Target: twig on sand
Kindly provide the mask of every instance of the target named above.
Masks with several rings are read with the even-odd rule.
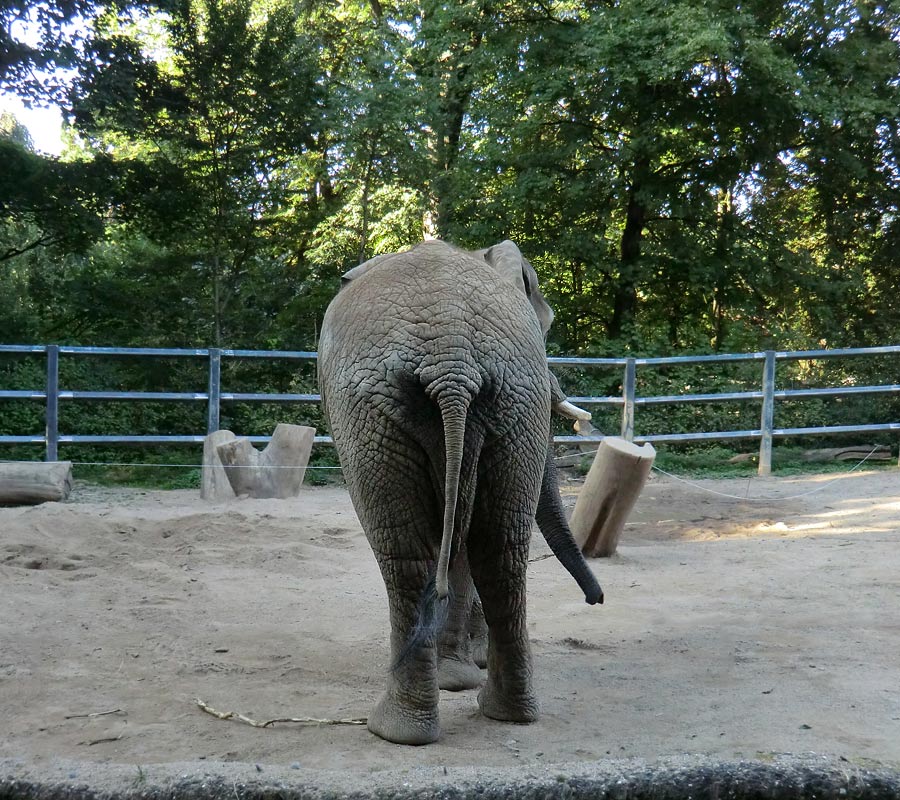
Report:
[[[306,717],[294,718],[296,717],[278,718],[262,721],[257,721],[237,712],[229,711],[219,711],[213,708],[198,697],[195,701],[201,710],[219,719],[226,720],[233,719],[257,728],[266,728],[278,723],[290,723],[316,725],[363,725],[367,724],[367,718],[325,719]]]
[[[123,737],[122,733],[117,736],[111,737],[106,737],[88,741],[78,743],[81,744],[85,744],[88,746],[93,746],[99,744],[115,742],[121,740]]]
[[[112,710],[82,714],[65,715],[64,719],[92,718],[115,714],[120,713],[124,714],[125,713],[120,707]]]

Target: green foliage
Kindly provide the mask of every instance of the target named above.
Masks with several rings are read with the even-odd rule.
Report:
[[[891,5],[831,1],[797,3],[630,0],[614,3],[514,0],[481,3],[255,0],[57,0],[35,4],[0,2],[0,43],[7,46],[0,84],[32,102],[63,102],[71,145],[62,160],[36,155],[22,126],[6,114],[0,124],[0,342],[315,349],[322,316],[344,270],[373,255],[405,248],[430,233],[472,248],[513,237],[536,267],[557,315],[547,348],[552,353],[623,356],[856,346],[895,342],[900,317],[900,12]],[[758,406],[752,402],[640,407],[637,432],[758,427]],[[203,429],[199,413],[171,405],[134,410],[106,404],[65,409],[64,423],[80,429]],[[758,365],[673,368],[641,373],[641,395],[757,389]],[[776,424],[790,426],[897,419],[897,400],[890,396],[779,403]],[[778,372],[786,387],[897,382],[895,361],[798,364]],[[228,379],[256,391],[313,391],[313,376],[283,364],[235,366]],[[566,369],[560,373],[564,388],[575,395],[619,395],[619,374]],[[242,430],[265,431],[286,412],[284,406],[225,406],[224,419]],[[71,378],[122,387],[153,384],[143,367],[121,363]],[[0,428],[35,431],[34,407],[5,404]],[[596,417],[604,431],[619,428],[615,408],[602,407]],[[20,23],[31,15],[39,23],[37,40],[26,44]],[[291,409],[292,419],[322,423],[310,409]],[[55,65],[74,68],[68,87],[52,70]]]
[[[659,445],[654,466],[683,478],[751,478],[757,474],[757,460],[750,448],[734,449],[717,445],[683,446]],[[772,474],[781,477],[796,475],[826,473],[845,474],[858,467],[860,462],[835,461],[831,462],[811,462],[804,459],[803,454],[806,448],[794,446],[777,446],[773,448]],[[865,462],[861,468],[867,470],[896,469],[894,462]],[[743,454],[752,457],[735,461],[735,457]],[[823,447],[822,440],[818,441],[810,447]]]

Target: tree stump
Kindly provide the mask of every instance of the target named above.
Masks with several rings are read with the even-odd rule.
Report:
[[[235,440],[235,434],[227,430],[218,430],[205,437],[204,442],[201,479],[201,499],[212,501],[226,500],[236,497],[228,479],[217,449],[222,444]]]
[[[587,557],[606,557],[615,553],[619,537],[626,521],[646,481],[655,458],[655,449],[649,444],[639,446],[618,437],[606,437],[601,443],[577,500],[570,525],[574,538]]]
[[[0,505],[33,505],[45,502],[64,501],[69,497],[72,487],[72,463],[68,461],[56,462],[18,462],[0,463]]]
[[[245,438],[225,442],[217,446],[217,453],[235,495],[257,498],[287,498],[297,496],[302,486],[315,435],[315,428],[281,423],[276,426],[271,441],[261,453]]]

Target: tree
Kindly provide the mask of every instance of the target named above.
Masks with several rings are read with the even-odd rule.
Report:
[[[243,332],[259,325],[248,317],[268,310],[254,305],[259,281],[283,281],[272,236],[297,193],[296,177],[304,170],[302,153],[312,146],[317,125],[316,89],[309,44],[301,33],[291,4],[254,2],[250,0],[185,0],[151,26],[135,26],[119,16],[100,20],[72,100],[75,124],[91,150],[113,150],[119,184],[113,200],[120,218],[181,257],[183,268],[205,274],[211,341],[217,345],[242,337]]]
[[[110,12],[126,13],[165,10],[168,0],[47,0],[37,3],[26,0],[0,0],[0,92],[14,92],[30,102],[44,103],[61,102],[64,98],[67,83],[65,70],[75,67],[79,61],[86,27],[92,19]]]

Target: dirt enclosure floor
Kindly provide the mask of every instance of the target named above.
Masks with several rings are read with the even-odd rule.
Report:
[[[43,774],[59,780],[102,784],[105,775],[127,776],[133,789],[170,761],[179,775],[264,774],[365,785],[440,775],[505,770],[518,777],[550,775],[597,760],[648,759],[696,754],[716,760],[770,762],[781,754],[826,754],[851,765],[900,766],[900,473],[896,470],[798,478],[697,481],[698,487],[653,474],[627,527],[615,557],[591,562],[606,594],[606,605],[589,608],[536,532],[529,575],[529,619],[542,719],[529,727],[500,723],[478,715],[474,691],[441,694],[442,740],[415,749],[386,743],[360,727],[281,724],[262,729],[204,714],[195,701],[262,720],[280,717],[364,717],[378,698],[388,664],[386,602],[383,583],[344,489],[310,488],[293,501],[237,500],[213,506],[194,493],[107,489],[78,485],[69,503],[0,510],[0,778]],[[578,482],[562,486],[567,505],[574,505]]]

